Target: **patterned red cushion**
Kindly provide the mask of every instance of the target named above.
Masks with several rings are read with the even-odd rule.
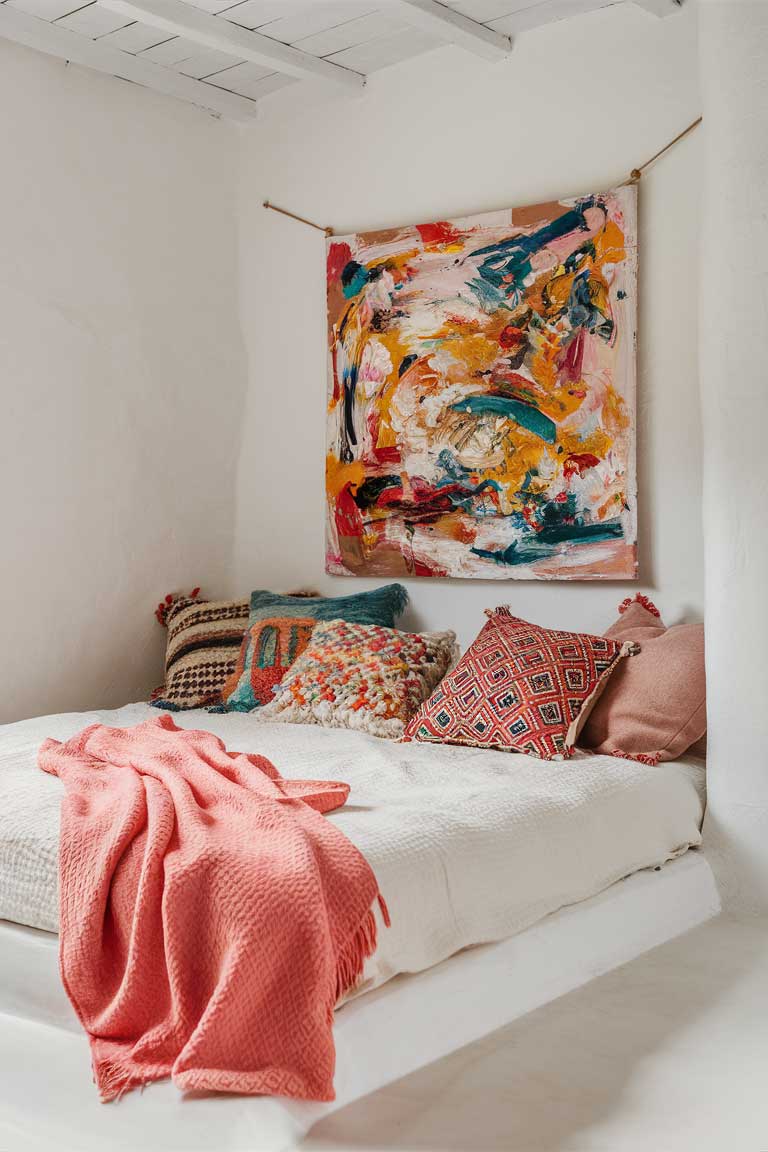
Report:
[[[577,734],[602,687],[622,656],[635,649],[605,637],[546,629],[512,616],[508,606],[486,611],[489,619],[471,646],[406,726],[405,739],[462,744],[521,752],[545,759],[570,757]]]

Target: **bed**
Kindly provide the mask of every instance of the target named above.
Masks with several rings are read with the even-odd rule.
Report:
[[[0,1139],[19,1149],[45,1146],[44,1120],[28,1119],[41,1059],[55,1096],[57,1147],[132,1147],[130,1139],[151,1122],[158,1148],[208,1148],[239,1149],[290,1147],[315,1119],[460,1046],[717,913],[720,904],[709,867],[698,849],[704,805],[703,762],[691,758],[653,768],[627,760],[579,754],[571,761],[549,762],[486,750],[385,741],[357,732],[263,723],[254,715],[187,712],[174,717],[179,726],[212,730],[233,750],[258,751],[271,758],[284,776],[341,778],[351,784],[349,803],[328,817],[358,846],[372,865],[390,910],[393,926],[379,931],[379,947],[367,963],[362,983],[336,1012],[337,1100],[331,1105],[303,1105],[270,1098],[183,1100],[169,1083],[121,1101],[118,1143],[110,1107],[98,1105],[88,1071],[87,1045],[59,982],[57,968],[57,864],[60,782],[36,768],[36,749],[46,736],[66,739],[91,722],[129,727],[157,713],[143,703],[112,711],[48,716],[0,728],[0,1081],[3,1092]]]

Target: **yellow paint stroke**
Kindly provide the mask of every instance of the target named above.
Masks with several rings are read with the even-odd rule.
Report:
[[[620,263],[626,260],[625,239],[621,229],[615,221],[609,219],[594,239],[595,258],[591,262],[593,267],[602,265],[606,263]]]
[[[348,463],[341,463],[334,455],[330,454],[326,457],[326,490],[329,497],[335,499],[349,482],[357,489],[365,480],[365,464],[361,461],[355,461]]]

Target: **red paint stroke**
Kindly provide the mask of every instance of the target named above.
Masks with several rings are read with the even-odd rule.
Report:
[[[503,348],[518,351],[527,343],[527,337],[525,332],[517,326],[509,324],[501,332],[499,336],[499,343]]]
[[[517,372],[511,370],[495,367],[492,371],[492,382],[495,384],[500,384],[510,387],[520,389],[527,393],[536,388],[535,382]]]
[[[372,454],[375,462],[379,464],[397,464],[401,463],[402,457],[401,450],[397,445],[372,448]]]
[[[447,575],[447,570],[436,565],[430,565],[423,561],[419,560],[414,557],[413,562],[413,574],[418,577],[443,577]]]
[[[564,466],[564,473],[567,478],[577,474],[582,477],[586,471],[598,465],[600,461],[597,457],[590,453],[583,453],[579,454],[572,454],[567,457]]]
[[[401,450],[397,445],[385,446],[377,446],[381,421],[378,413],[374,408],[368,412],[366,420],[368,435],[371,446],[370,450],[366,453],[366,462],[372,465],[397,464],[401,462]]]
[[[391,485],[384,489],[378,496],[375,503],[375,507],[385,507],[391,504],[395,504],[402,501],[404,492],[402,485]]]
[[[522,515],[528,525],[536,532],[540,532],[544,525],[538,521],[537,514],[537,510],[536,505],[529,503],[523,506],[522,511]]]
[[[380,423],[380,418],[376,408],[370,408],[366,416],[366,423],[368,436],[372,446],[375,446],[378,438]]]
[[[342,385],[339,377],[337,355],[338,343],[334,340],[332,351],[332,367],[333,389],[332,399],[334,404],[338,402],[341,398],[342,392]]]
[[[442,221],[428,224],[415,225],[417,230],[424,244],[429,245],[442,245],[455,243],[460,241],[470,233],[456,229],[450,222]]]
[[[329,286],[334,280],[339,278],[344,268],[353,258],[352,252],[348,244],[344,242],[335,242],[330,244],[327,256],[327,279]]]
[[[583,329],[579,329],[575,337],[571,340],[558,360],[558,365],[565,380],[571,382],[577,382],[581,379],[582,373],[584,350],[584,334]]]
[[[433,523],[446,513],[453,511],[453,502],[450,497],[453,493],[464,497],[468,494],[466,488],[459,484],[447,485],[443,487],[433,487],[420,477],[414,477],[411,481],[411,499],[405,499],[402,486],[390,486],[383,490],[376,501],[376,507],[387,507],[401,513],[406,520],[415,523]]]
[[[336,499],[335,516],[336,527],[340,537],[361,537],[363,533],[363,521],[360,511],[355,502],[351,492],[352,483],[347,483],[339,493]]]

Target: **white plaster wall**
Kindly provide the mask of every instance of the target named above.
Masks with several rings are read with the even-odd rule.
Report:
[[[187,106],[126,83],[84,71],[0,40],[0,392],[2,539],[0,558],[0,719],[119,703],[144,696],[161,676],[164,635],[151,613],[165,591],[197,580],[215,592],[227,589],[234,518],[234,474],[245,385],[245,358],[238,325],[235,209],[237,138],[234,128]]]
[[[696,11],[693,5],[664,21],[628,3],[522,35],[509,61],[494,67],[449,47],[374,75],[362,97],[330,101],[320,95],[297,113],[291,88],[274,96],[263,122],[242,130],[240,275],[242,324],[248,347],[249,387],[238,483],[235,580],[239,588],[304,583],[337,594],[377,582],[324,576],[325,313],[324,240],[322,234],[261,208],[265,198],[342,232],[430,220],[601,189],[618,182],[699,114]],[[688,137],[642,180],[640,218],[639,476],[641,581],[637,585],[411,580],[409,626],[456,628],[464,645],[480,630],[483,607],[509,601],[521,615],[546,624],[600,631],[612,621],[618,601],[637,588],[652,592],[669,620],[700,616],[703,604],[700,437],[697,356],[698,212],[700,185],[700,140]]]
[[[764,354],[768,322],[768,6],[764,0],[701,0],[701,67],[705,138],[705,206],[702,236],[702,397],[705,459],[704,488],[708,702],[708,810],[705,834],[727,900],[732,906],[768,910],[768,599],[765,578],[768,571],[766,437],[768,426],[768,375]]]

